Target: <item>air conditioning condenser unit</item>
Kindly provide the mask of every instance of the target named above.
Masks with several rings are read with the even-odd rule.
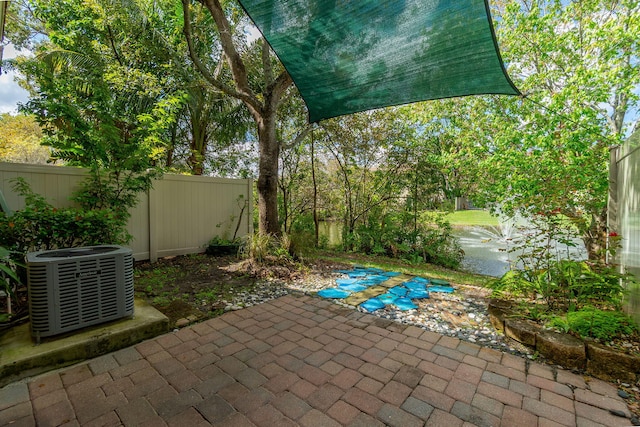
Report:
[[[131,249],[115,245],[101,245],[84,247],[33,252],[27,254],[27,262],[29,306],[32,336],[36,338],[51,336],[134,315],[133,258]]]

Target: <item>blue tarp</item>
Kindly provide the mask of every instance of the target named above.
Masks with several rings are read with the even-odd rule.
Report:
[[[341,299],[345,298],[350,295],[350,292],[344,290],[333,288],[328,288],[320,291],[318,293],[321,297],[326,298],[337,299]]]
[[[385,304],[377,298],[372,298],[360,304],[360,308],[361,307],[370,312],[372,312],[385,307]]]
[[[382,273],[384,276],[391,277],[395,277],[401,275],[401,273],[399,272],[384,272]]]
[[[426,287],[424,283],[418,283],[410,281],[409,281],[402,284],[406,287],[411,290],[422,290],[426,289]]]
[[[429,292],[425,290],[412,290],[408,293],[407,298],[412,299],[424,299],[429,298]]]
[[[360,284],[353,283],[351,284],[340,284],[338,285],[340,289],[346,290],[352,292],[359,292],[363,291],[367,289],[367,287]]]
[[[405,296],[408,292],[408,289],[403,286],[397,286],[390,289],[389,292],[393,294],[401,297]]]
[[[404,311],[414,309],[418,308],[417,307],[409,298],[398,298],[393,303],[399,310]]]
[[[350,279],[338,278],[340,279],[336,279],[336,283],[339,285],[349,284],[353,284],[358,282],[358,279]]]
[[[376,297],[385,304],[392,304],[398,297],[399,296],[390,293],[386,293]]]
[[[364,271],[354,271],[346,273],[350,278],[361,278],[367,276],[367,273]]]

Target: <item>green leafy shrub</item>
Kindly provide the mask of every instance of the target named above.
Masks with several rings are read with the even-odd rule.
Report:
[[[16,212],[11,216],[0,213],[0,245],[22,255],[31,251],[100,244],[121,244],[129,242],[131,237],[126,230],[127,219],[109,209],[88,210],[77,208],[70,208],[58,209],[53,207],[41,196],[33,192],[24,180],[19,179],[15,181],[14,190],[25,198],[26,205],[24,209]]]
[[[567,313],[566,317],[557,316],[551,319],[548,325],[566,332],[571,331],[584,338],[595,338],[607,342],[625,335],[631,335],[638,332],[634,322],[630,317],[620,311],[602,310],[590,307],[576,311]]]
[[[350,247],[355,251],[367,254],[382,255],[403,259],[412,263],[425,262],[451,268],[458,268],[463,258],[463,253],[455,237],[452,233],[452,228],[443,213],[427,212],[420,216],[419,220],[415,220],[412,215],[405,213],[379,215],[381,216],[371,215],[367,224],[357,227],[354,232],[345,236],[345,247]]]
[[[562,260],[550,263],[548,269],[534,270],[510,270],[500,278],[489,283],[489,287],[493,289],[494,295],[499,297],[508,294],[515,296],[534,298],[541,297],[547,305],[548,310],[572,311],[587,306],[599,306],[620,309],[625,292],[620,279],[631,280],[628,276],[622,275],[610,267],[584,261]]]
[[[218,236],[214,236],[208,243],[206,247],[205,254],[214,256],[233,255],[237,255],[239,250],[241,246],[241,242],[239,239],[231,240],[225,239]]]
[[[257,233],[245,236],[239,252],[241,257],[254,261],[258,263],[276,262],[293,263],[295,259],[300,257],[295,252],[294,244],[289,236],[286,233],[279,237]]]
[[[291,247],[294,256],[301,257],[312,253],[315,249],[315,225],[312,215],[300,215],[292,224],[289,235],[291,242]],[[327,247],[328,239],[326,236],[320,236],[318,243],[319,248]]]
[[[0,246],[0,290],[5,292],[5,294],[15,301],[16,298],[15,291],[16,286],[20,285],[22,281],[18,276],[18,269],[24,266],[13,258],[12,257],[12,251]],[[12,313],[7,313],[7,319],[0,319],[0,322],[3,322],[9,318]]]

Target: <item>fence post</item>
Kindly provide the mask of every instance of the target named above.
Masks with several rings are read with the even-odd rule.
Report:
[[[610,146],[609,151],[610,156],[609,163],[608,189],[607,208],[607,248],[609,248],[610,242],[609,236],[612,232],[619,233],[619,218],[618,177],[618,160],[619,146]],[[609,260],[610,252],[608,249],[606,252],[606,263],[617,262],[614,260]]]
[[[248,189],[247,190],[248,209],[247,224],[247,233],[250,237],[253,233],[253,179],[248,177],[247,182]]]
[[[155,194],[156,190],[154,185],[153,187],[149,189],[147,193],[148,197],[148,210],[149,244],[149,258],[150,262],[156,262],[158,258],[157,237],[157,226],[158,222],[157,217],[157,198]]]

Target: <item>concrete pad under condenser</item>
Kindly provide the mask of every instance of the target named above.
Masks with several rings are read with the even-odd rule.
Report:
[[[167,332],[169,328],[169,319],[144,301],[135,299],[134,317],[121,319],[100,325],[85,328],[65,334],[44,339],[38,345],[31,336],[29,323],[17,326],[0,336],[0,387],[17,380],[111,352]]]

